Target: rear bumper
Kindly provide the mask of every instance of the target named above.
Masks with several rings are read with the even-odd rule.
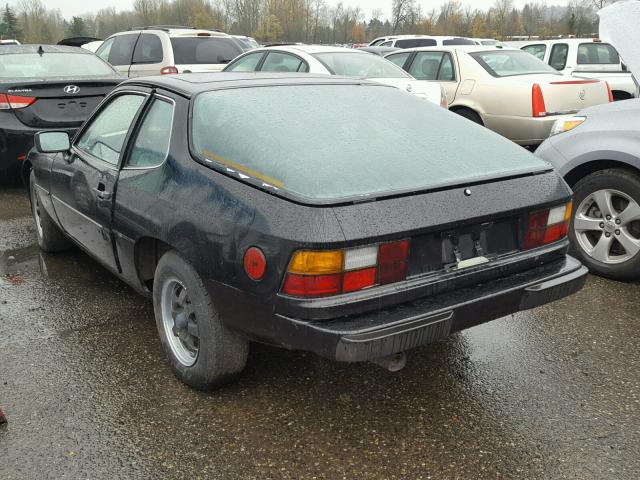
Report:
[[[516,143],[523,146],[535,146],[540,144],[549,137],[552,128],[556,120],[572,116],[570,115],[555,115],[539,118],[529,117],[492,115],[484,115],[484,120],[486,127],[502,135]]]
[[[254,309],[251,324],[263,332],[260,336],[251,335],[252,327],[229,324],[233,328],[237,328],[255,339],[292,349],[309,351],[330,359],[346,362],[366,361],[401,352],[445,338],[452,333],[524,310],[544,305],[577,292],[584,284],[588,271],[580,262],[567,255],[553,262],[520,273],[484,283],[453,290],[363,314],[358,314],[327,320],[302,320],[277,313],[264,311],[259,313]],[[223,318],[230,319],[223,312]]]

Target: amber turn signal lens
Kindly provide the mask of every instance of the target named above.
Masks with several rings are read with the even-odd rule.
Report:
[[[341,251],[299,251],[294,254],[288,269],[288,273],[308,275],[325,275],[341,273],[343,269],[343,261],[344,253]]]

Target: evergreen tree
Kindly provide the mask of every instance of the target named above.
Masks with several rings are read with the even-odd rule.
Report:
[[[87,33],[87,29],[86,25],[84,21],[81,17],[74,16],[68,26],[67,30],[68,36],[72,38],[75,37],[84,37],[88,36]]]
[[[7,3],[2,11],[2,15],[0,23],[0,38],[7,39],[15,39],[19,37],[21,32],[20,31],[17,16]]]

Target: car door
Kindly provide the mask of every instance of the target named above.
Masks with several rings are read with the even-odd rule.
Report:
[[[114,271],[119,271],[114,252],[111,229],[112,211],[119,164],[131,128],[149,95],[144,92],[133,91],[119,94],[109,99],[82,129],[74,140],[70,153],[66,155],[58,155],[52,164],[51,185],[52,199],[56,213],[65,232],[96,258]]]
[[[140,33],[132,33],[130,34],[117,35],[106,40],[100,48],[96,51],[96,55],[109,63],[121,74],[128,77],[133,57],[134,48]]]
[[[450,52],[436,51],[425,51],[421,52],[417,52],[411,61],[405,68],[411,76],[419,80],[435,81],[439,82],[445,92],[449,104],[454,102],[457,92],[459,83],[452,54]]]

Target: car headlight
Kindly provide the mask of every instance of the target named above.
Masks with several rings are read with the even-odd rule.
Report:
[[[570,131],[574,129],[586,121],[586,117],[582,116],[573,116],[566,118],[557,120],[554,124],[551,132],[550,136],[552,136]]]

